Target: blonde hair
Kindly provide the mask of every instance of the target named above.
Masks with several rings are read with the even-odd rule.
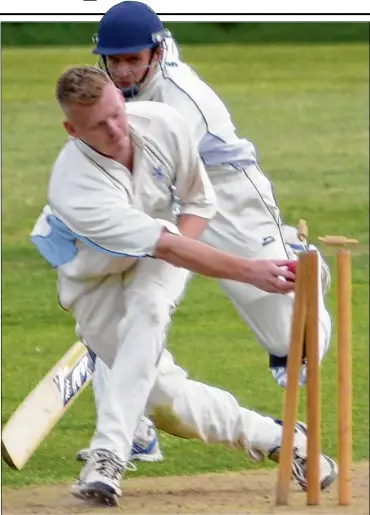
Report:
[[[74,104],[87,106],[95,104],[100,98],[103,90],[106,85],[112,82],[110,78],[105,71],[91,66],[82,66],[78,67],[73,67],[64,72],[58,79],[56,87],[56,97],[60,105],[63,107]]]

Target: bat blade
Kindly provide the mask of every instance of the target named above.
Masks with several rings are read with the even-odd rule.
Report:
[[[79,340],[66,353],[42,380],[35,387],[13,413],[3,429],[1,446],[2,452],[2,459],[12,468],[20,471],[41,443],[75,400],[90,382],[95,369],[95,355],[84,346]]]

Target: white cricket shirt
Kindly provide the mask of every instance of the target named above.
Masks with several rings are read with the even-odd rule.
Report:
[[[122,268],[122,258],[127,258],[127,268],[131,267],[137,258],[153,256],[159,238],[164,226],[177,233],[177,228],[173,225],[174,189],[181,214],[192,214],[210,220],[216,212],[214,193],[187,124],[175,110],[169,106],[154,102],[140,102],[126,106],[129,122],[134,144],[134,161],[132,173],[120,164],[96,152],[79,139],[70,139],[61,151],[53,167],[48,190],[48,204],[37,221],[31,235],[31,240],[49,263],[71,279],[83,280],[114,272],[114,260],[101,257],[118,257]],[[71,298],[62,305],[71,303]]]

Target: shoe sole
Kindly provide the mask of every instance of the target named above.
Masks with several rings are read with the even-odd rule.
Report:
[[[113,490],[109,490],[106,486],[102,486],[98,483],[93,483],[88,485],[83,486],[79,486],[74,490],[72,490],[72,495],[75,497],[88,502],[88,503],[96,505],[111,506],[115,507],[118,506],[118,496]]]
[[[158,453],[152,454],[133,454],[130,458],[131,461],[149,462],[153,463],[154,462],[160,462],[164,460],[163,456],[162,454],[157,452]]]
[[[327,461],[329,463],[331,470],[330,475],[326,476],[326,477],[321,483],[321,490],[324,490],[329,487],[332,483],[334,483],[337,477],[338,473],[338,468],[336,463],[329,457],[325,455],[322,455]]]

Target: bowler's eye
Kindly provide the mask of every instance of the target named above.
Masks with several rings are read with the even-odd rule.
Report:
[[[133,56],[128,59],[128,60],[130,64],[138,64],[136,63],[140,62],[140,58],[137,56]]]
[[[115,66],[119,64],[120,62],[120,58],[115,56],[109,56],[108,59],[108,64]]]

